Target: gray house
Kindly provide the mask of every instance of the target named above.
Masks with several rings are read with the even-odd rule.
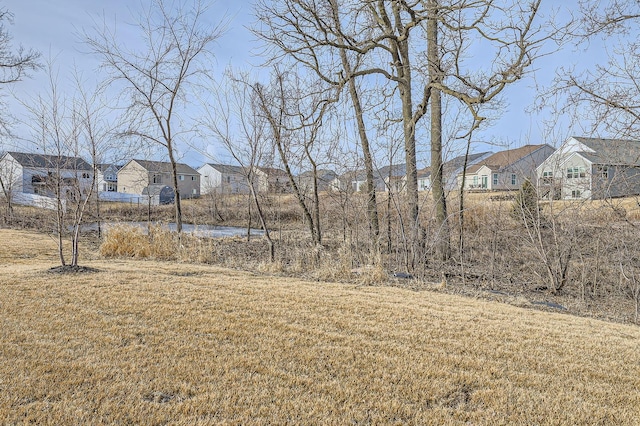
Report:
[[[316,171],[317,179],[318,191],[324,191],[328,190],[330,185],[338,176],[333,170],[325,169],[319,169]],[[313,185],[314,171],[306,171],[297,176],[297,183],[303,193],[307,193],[312,191]]]
[[[114,164],[103,163],[95,164],[96,174],[96,186],[98,189],[98,191],[109,192],[113,192],[117,191],[117,175],[118,171],[121,167]]]
[[[589,138],[584,137],[570,137],[560,148],[537,168],[538,187],[540,196],[544,198],[555,199],[599,199],[640,194],[640,141],[617,139]]]
[[[4,181],[11,183],[11,193],[36,194],[51,197],[55,196],[59,184],[62,192],[68,194],[80,192],[82,194],[88,193],[92,186],[94,172],[93,167],[80,157],[75,157],[15,152],[6,152],[0,159],[0,171]]]

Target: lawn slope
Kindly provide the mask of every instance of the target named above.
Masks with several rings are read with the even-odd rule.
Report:
[[[96,273],[54,274],[47,271],[56,264],[55,244],[48,237],[34,233],[0,229],[0,424],[287,424],[637,424],[640,420],[640,328],[429,292],[413,292],[397,288],[355,286],[259,276],[207,266],[124,260],[87,260],[84,264],[99,269]]]

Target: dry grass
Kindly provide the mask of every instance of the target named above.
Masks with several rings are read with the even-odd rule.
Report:
[[[389,287],[362,287],[259,276],[207,266],[128,260],[94,260],[85,262],[101,271],[94,274],[59,275],[45,272],[56,264],[54,243],[38,234],[0,229],[0,323],[0,424],[288,424],[637,424],[640,414],[640,328],[428,292],[415,292]]]

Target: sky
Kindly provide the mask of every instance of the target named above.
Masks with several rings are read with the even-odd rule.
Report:
[[[65,75],[74,66],[87,75],[96,75],[99,64],[98,59],[87,53],[77,33],[92,29],[94,20],[101,20],[103,15],[109,21],[132,22],[131,6],[141,4],[135,0],[0,0],[0,4],[14,14],[14,24],[7,27],[13,38],[14,45],[20,44],[27,48],[33,48],[41,52],[44,60],[53,57],[61,75]],[[527,112],[536,94],[535,85],[550,82],[557,67],[562,64],[579,63],[585,55],[593,60],[601,57],[602,52],[592,45],[588,53],[567,45],[563,51],[542,59],[535,66],[535,73],[506,89],[504,95],[506,105],[498,120],[478,136],[481,143],[474,148],[475,152],[489,150],[498,151],[502,149],[518,147],[527,144],[549,143],[558,147],[574,130],[565,125],[555,129],[552,138],[547,138],[543,122],[549,118],[542,113]],[[229,21],[228,30],[214,48],[216,59],[214,66],[221,70],[230,65],[236,68],[249,68],[260,63],[262,59],[256,56],[260,46],[246,27],[252,22],[252,0],[219,1],[213,4],[209,14],[211,19],[218,20],[226,16]],[[24,98],[31,96],[46,88],[47,81],[45,72],[39,71],[30,78],[18,83],[12,89],[14,95]],[[181,152],[182,161],[195,167],[218,158],[203,158],[199,153],[184,146]],[[214,141],[209,151],[214,156],[225,157]],[[10,101],[12,111],[16,116],[23,114],[19,104]],[[7,149],[19,149],[15,145],[22,142],[4,141]],[[18,127],[16,133],[27,139],[26,129]],[[490,145],[499,140],[499,146]],[[126,24],[118,27],[126,30]]]

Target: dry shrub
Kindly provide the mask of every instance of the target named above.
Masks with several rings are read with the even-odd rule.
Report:
[[[117,225],[107,231],[104,240],[99,249],[100,256],[109,257],[121,257],[150,258],[160,260],[177,260],[203,262],[208,262],[211,258],[210,254],[212,249],[211,243],[192,235],[186,234],[179,235],[162,225],[153,225],[148,228],[146,234],[143,228],[136,226]]]
[[[360,269],[358,275],[357,282],[361,285],[377,285],[385,283],[389,280],[389,275],[383,267],[381,263],[377,263]]]
[[[102,244],[100,245],[99,252],[102,257],[130,257],[145,258],[150,256],[150,246],[148,236],[144,234],[140,227],[122,225],[118,225],[111,228],[107,231]]]
[[[260,262],[257,266],[258,272],[271,274],[274,273],[279,273],[284,272],[285,269],[284,265],[280,259],[278,259],[272,262]]]
[[[330,250],[325,250],[321,252],[321,257],[318,265],[314,272],[314,278],[321,280],[334,281],[338,280],[339,281],[351,278],[351,270],[353,261],[349,244],[342,243],[335,252]]]
[[[186,233],[181,236],[180,243],[179,260],[186,262],[209,263],[213,263],[213,257],[214,245],[212,240],[208,238],[202,238]]]

